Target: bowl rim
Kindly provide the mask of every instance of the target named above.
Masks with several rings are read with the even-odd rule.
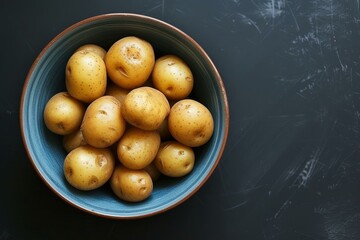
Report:
[[[76,208],[96,216],[112,219],[136,219],[153,216],[167,211],[172,209],[184,202],[192,196],[207,182],[219,163],[224,151],[228,137],[230,116],[229,115],[229,106],[225,87],[219,72],[210,58],[203,48],[191,37],[183,31],[176,27],[162,20],[146,15],[134,13],[107,13],[92,16],[79,21],[67,27],[50,40],[40,52],[33,62],[26,76],[23,86],[20,102],[20,128],[22,141],[27,155],[31,163],[37,174],[47,186],[54,193],[63,200]],[[215,74],[224,105],[224,129],[221,147],[219,148],[219,152],[216,157],[217,158],[206,176],[190,193],[179,201],[162,209],[152,212],[140,215],[127,216],[109,215],[85,208],[69,200],[54,188],[45,178],[37,167],[34,160],[31,155],[26,140],[24,125],[24,121],[23,111],[26,92],[33,72],[40,60],[47,51],[50,48],[60,39],[68,33],[81,26],[96,21],[104,19],[115,18],[130,17],[137,18],[159,24],[168,28],[178,33],[189,41],[202,55],[206,60]]]

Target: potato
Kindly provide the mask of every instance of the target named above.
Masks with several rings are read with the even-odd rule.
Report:
[[[191,92],[193,87],[193,75],[191,70],[187,64],[183,60],[177,56],[173,55],[166,55],[157,59],[154,66],[152,73],[152,80],[155,87],[163,93],[169,99],[174,100],[178,100],[186,98]]]
[[[47,128],[51,131],[57,134],[61,135],[65,135],[73,132],[77,130],[80,126],[85,111],[85,107],[83,103],[76,99],[72,97],[66,92],[60,92],[51,97],[46,104],[44,110],[43,114],[44,122]]]
[[[97,54],[86,50],[76,51],[70,58],[67,63],[65,72],[66,84],[66,88],[70,95],[77,99],[82,101],[86,103],[89,103],[98,98],[104,95],[106,90],[107,80],[106,67],[104,62],[102,58]]]
[[[100,148],[104,148],[108,147],[118,141],[123,134],[126,127],[126,123],[124,119],[121,114],[121,104],[115,97],[111,96],[102,96],[91,103],[87,108],[85,112],[83,120],[80,128],[84,138],[87,143],[95,147]]]
[[[67,153],[74,149],[80,146],[86,145],[87,144],[83,137],[82,133],[79,128],[78,130],[69,134],[63,136],[63,146]]]
[[[78,51],[83,51],[83,50],[95,53],[96,54],[97,54],[104,60],[106,54],[106,50],[100,46],[95,44],[87,44],[83,45],[77,49],[76,48],[75,52]]]
[[[211,113],[206,106],[195,100],[191,99],[183,99],[174,104],[171,109],[170,113],[168,117],[168,127],[171,134],[177,141],[188,146],[193,147],[198,147],[205,144],[211,137],[213,133],[214,129],[214,123],[213,118]]]
[[[109,82],[106,90],[105,95],[109,95],[114,97],[118,99],[121,102],[119,103],[123,103],[124,100],[129,91],[130,90],[124,89],[111,82]]]
[[[143,169],[152,162],[156,155],[161,141],[159,133],[156,131],[146,131],[138,128],[132,127],[127,129],[119,141],[117,148],[117,152],[118,158],[122,164],[126,167],[130,169]]]
[[[153,182],[154,182],[159,179],[160,175],[161,177],[161,172],[159,171],[155,165],[154,161],[153,160],[150,164],[143,169],[144,170],[149,174]]]
[[[130,91],[125,98],[123,103],[122,110],[122,114],[126,121],[132,125],[144,130],[154,130],[158,129],[164,120],[168,115],[170,111],[170,106],[168,101],[164,95],[160,91],[150,87],[140,87]]]
[[[194,152],[192,148],[175,141],[167,141],[162,143],[156,156],[154,160],[154,163],[157,169],[163,174],[170,177],[181,177],[186,175],[191,172],[194,166],[195,160],[195,156]]]
[[[105,57],[105,61],[108,75],[111,80],[117,85],[123,88],[128,89],[133,89],[140,86],[144,84],[149,77],[153,68],[155,61],[155,56],[154,51],[152,45],[148,42],[140,38],[133,36],[129,36],[120,39],[114,43],[109,49]]]
[[[153,183],[151,178],[149,174],[144,170],[132,170],[128,169],[124,166],[118,165],[115,169],[110,180],[110,185],[112,190],[116,196],[123,200],[131,202],[139,202],[144,200],[150,196],[152,192],[153,188]]]
[[[92,190],[100,187],[106,183],[110,178],[112,174],[115,167],[115,159],[112,153],[109,149],[98,149],[88,145],[84,146],[81,146],[71,151],[66,157],[64,163],[64,173],[65,177],[69,184],[76,188],[80,190]]]
[[[171,137],[170,130],[169,132],[168,125],[168,117],[166,117],[157,130],[159,133],[162,141],[169,140]]]

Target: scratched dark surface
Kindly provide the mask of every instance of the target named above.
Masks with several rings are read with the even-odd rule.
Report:
[[[27,239],[255,239],[271,240],[275,239],[310,240],[314,239],[347,240],[360,239],[360,0],[208,0],[204,1],[184,0],[121,1],[117,0],[48,1],[44,0],[24,1],[0,0],[1,48],[0,74],[1,78],[0,111],[1,147],[0,170],[0,240]],[[227,145],[220,164],[203,188],[183,204],[163,214],[141,220],[119,221],[95,217],[68,205],[47,188],[34,171],[26,155],[21,139],[19,124],[19,109],[22,86],[30,66],[46,43],[65,28],[78,21],[91,16],[111,12],[128,12],[144,14],[169,22],[186,32],[202,45],[216,64],[226,86],[230,107],[230,132]]]

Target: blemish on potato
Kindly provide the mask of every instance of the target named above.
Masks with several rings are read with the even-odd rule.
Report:
[[[122,75],[126,77],[128,77],[128,75],[125,69],[121,66],[117,66],[116,68],[116,72],[117,71]]]
[[[96,159],[96,164],[100,167],[102,167],[107,164],[107,160],[106,156],[102,155],[98,155]]]
[[[107,112],[104,110],[100,109],[99,111],[98,109],[98,113],[102,115],[107,115]]]
[[[96,185],[97,184],[99,180],[96,176],[92,175],[89,180],[88,183],[90,185]]]
[[[173,89],[173,86],[170,86],[166,88],[166,91],[169,92],[173,91],[174,87]]]
[[[139,60],[141,55],[140,52],[141,51],[138,47],[137,49],[134,45],[132,46],[127,48],[126,51],[126,56],[131,59],[137,60],[138,58]]]
[[[70,177],[73,175],[73,169],[70,167],[66,167],[65,170],[65,174]]]
[[[108,130],[111,132],[116,132],[117,130],[113,127],[108,127]]]
[[[66,70],[68,75],[71,75],[71,71],[72,71],[71,67],[68,67],[67,70]]]
[[[109,139],[100,139],[99,141],[103,143],[103,146],[107,146],[111,145],[111,140]]]
[[[61,122],[57,123],[57,125],[58,129],[63,130],[65,130],[66,129],[63,122]]]
[[[185,170],[186,169],[190,167],[191,164],[189,162],[185,162],[184,165]]]
[[[138,181],[139,184],[145,184],[146,182],[147,181],[143,178],[139,178]]]
[[[127,145],[122,145],[122,148],[127,151],[130,151],[131,150],[131,146]]]
[[[204,132],[201,132],[196,135],[200,138],[204,138],[205,136]]]

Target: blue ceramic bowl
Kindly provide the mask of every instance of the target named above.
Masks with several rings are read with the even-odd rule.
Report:
[[[121,13],[95,16],[79,22],[67,28],[53,39],[42,51],[34,62],[27,76],[22,93],[20,116],[20,120],[23,142],[30,160],[35,170],[48,187],[61,198],[77,208],[96,215],[111,218],[136,218],[154,215],[170,209],[182,203],[196,192],[207,180],[218,164],[224,149],[228,133],[229,121],[229,113],[226,94],[222,80],[216,68],[204,50],[190,37],[180,30],[162,21],[142,15]],[[196,163],[192,172],[183,178],[172,179],[164,177],[155,182],[152,195],[143,202],[135,203],[129,203],[119,200],[111,191],[110,187],[106,185],[94,191],[84,192],[75,189],[66,182],[63,173],[63,162],[66,154],[62,146],[62,138],[50,132],[43,123],[43,110],[46,103],[56,92],[65,91],[65,83],[64,79],[66,62],[75,49],[86,43],[95,43],[107,49],[113,42],[127,35],[134,35],[148,40],[153,46],[158,56],[165,53],[176,54],[185,60],[193,71],[195,82],[192,97],[207,106],[213,115],[215,124],[214,133],[210,141],[204,146],[196,149]]]

